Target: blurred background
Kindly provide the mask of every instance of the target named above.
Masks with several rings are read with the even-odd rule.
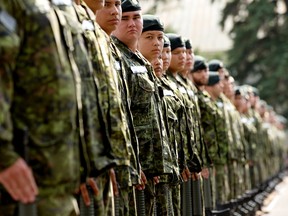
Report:
[[[191,39],[195,54],[204,56],[209,60],[214,58],[221,59],[231,74],[239,84],[250,84],[259,89],[261,99],[263,99],[274,108],[276,112],[288,118],[288,75],[287,71],[288,65],[288,14],[287,10],[288,4],[288,0],[140,0],[144,13],[157,14],[165,24],[165,31],[178,33],[185,37]]]

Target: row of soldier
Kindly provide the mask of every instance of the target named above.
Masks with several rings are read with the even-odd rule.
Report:
[[[0,4],[0,60],[0,153],[0,215],[28,215],[33,211],[37,215],[74,215],[89,210],[88,215],[195,215],[224,214],[229,203],[262,184],[281,169],[284,155],[283,146],[283,124],[276,119],[273,111],[267,112],[265,104],[257,105],[258,93],[250,86],[233,87],[234,81],[219,59],[207,62],[202,56],[195,56],[190,41],[172,33],[164,34],[164,25],[156,15],[141,15],[141,6],[137,0],[110,0],[102,1],[80,0],[3,0]]]

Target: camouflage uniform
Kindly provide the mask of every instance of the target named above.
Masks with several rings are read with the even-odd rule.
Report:
[[[95,115],[98,111],[98,120],[96,115],[94,117],[92,124],[100,130],[94,131],[96,140],[94,144],[91,143],[91,148],[99,154],[111,156],[109,158],[97,157],[97,154],[90,155],[89,161],[91,162],[95,169],[91,170],[88,176],[97,177],[97,184],[104,186],[99,188],[103,197],[95,197],[96,201],[96,215],[108,215],[112,210],[110,204],[110,199],[108,195],[112,193],[109,186],[110,182],[107,167],[112,167],[114,162],[117,166],[130,167],[130,161],[131,151],[128,149],[131,148],[130,135],[127,130],[127,124],[123,110],[119,88],[119,82],[116,71],[114,67],[112,54],[109,47],[109,38],[106,34],[95,21],[95,17],[85,3],[82,0],[81,5],[76,6],[79,21],[82,23],[83,35],[88,51],[88,55],[92,63],[93,69],[92,78],[94,81],[94,88],[96,88],[97,95],[92,105]],[[125,179],[130,179],[129,171],[127,171],[125,175]],[[98,105],[95,101],[96,98],[98,101]],[[109,160],[114,157],[113,161]]]
[[[247,113],[245,114],[241,114],[241,121],[243,125],[244,130],[245,144],[245,152],[246,158],[248,162],[249,168],[249,173],[245,171],[245,180],[249,186],[248,190],[250,190],[256,186],[255,175],[256,175],[255,171],[256,171],[254,164],[254,159],[255,161],[254,155],[256,146],[257,132],[256,128],[253,123],[253,119]]]
[[[133,185],[139,184],[139,177],[140,171],[138,141],[135,130],[133,120],[132,114],[130,108],[130,97],[127,82],[125,78],[127,77],[125,69],[122,65],[122,56],[118,49],[115,45],[111,39],[110,43],[110,47],[113,55],[115,68],[117,71],[119,86],[119,90],[120,92],[126,119],[126,130],[129,135],[129,143],[131,143],[129,146],[129,152],[131,156],[130,161],[130,167],[124,166],[119,167],[119,166],[115,168],[116,176],[119,189],[119,199],[120,203],[119,210],[119,215],[135,215],[135,209],[133,205],[130,208],[128,204],[135,203],[134,190]]]
[[[194,93],[188,89],[184,82],[182,78],[178,76],[174,77],[168,69],[167,74],[168,80],[174,85],[177,90],[176,94],[180,99],[184,107],[183,110],[183,114],[181,119],[179,119],[180,125],[180,131],[181,139],[179,142],[179,146],[182,147],[178,149],[181,161],[180,165],[181,171],[186,167],[188,167],[190,171],[195,172],[199,172],[201,169],[201,164],[196,146],[195,138],[195,133],[194,128],[196,124],[195,121],[195,113],[196,107],[192,102]],[[180,189],[175,188],[174,193],[174,197],[175,201],[180,192]],[[181,200],[182,205],[183,204],[184,200]],[[175,206],[175,210],[177,210],[176,205]],[[179,210],[179,205],[178,208]]]
[[[202,152],[204,147],[203,132],[201,126],[201,122],[200,109],[199,107],[197,94],[198,90],[194,84],[188,79],[184,77],[180,74],[178,74],[178,83],[179,81],[184,88],[185,88],[190,101],[192,102],[194,107],[192,115],[193,119],[193,130],[195,135],[194,136],[194,152],[196,155],[196,157],[199,162],[198,167],[197,173],[203,166]],[[200,174],[198,179],[192,179],[191,183],[193,184],[191,185],[192,191],[192,203],[193,215],[197,215],[199,216],[204,214],[205,209],[203,199],[204,201],[203,186],[203,180]]]
[[[245,155],[244,146],[245,142],[244,137],[244,131],[239,112],[237,111],[235,107],[229,100],[224,98],[224,107],[226,108],[229,122],[232,138],[229,142],[228,153],[228,158],[227,165],[228,163],[229,183],[230,193],[228,198],[231,200],[236,198],[244,193],[246,187],[244,183],[244,179],[243,179],[245,167]]]
[[[217,111],[216,106],[212,101],[209,95],[206,91],[198,91],[198,100],[200,109],[201,117],[201,125],[204,132],[203,134],[204,144],[204,151],[202,155],[204,165],[202,166],[209,168],[212,194],[212,202],[213,208],[215,208],[216,202],[216,192],[215,173],[215,169],[213,165],[218,163],[220,158],[220,150],[218,142],[216,126]]]
[[[230,194],[229,188],[228,173],[227,160],[229,144],[231,143],[230,139],[231,137],[229,133],[230,132],[229,123],[227,117],[227,111],[224,102],[224,95],[220,95],[220,96],[215,102],[217,110],[216,127],[217,139],[219,147],[219,160],[215,161],[216,177],[216,182],[217,204],[219,205],[223,204],[228,203],[229,197],[229,192]]]
[[[173,161],[175,172],[173,178],[167,179],[163,179],[164,183],[162,183],[162,179],[160,179],[160,183],[156,185],[157,205],[157,215],[180,215],[180,205],[180,196],[174,196],[181,181],[180,178],[180,166],[182,170],[184,165],[179,164],[180,161],[183,161],[183,159],[179,159],[178,151],[179,153],[182,145],[181,140],[182,135],[180,130],[181,120],[183,115],[184,109],[184,105],[181,101],[177,95],[177,88],[173,88],[173,84],[167,78],[165,74],[164,76],[159,79],[161,86],[160,94],[162,95],[163,111],[164,116],[166,124],[165,124],[169,139],[171,153],[174,160]],[[168,184],[165,182],[169,182]]]
[[[134,53],[130,51],[128,47],[116,38],[113,37],[115,44],[123,55],[123,66],[125,67],[127,74],[127,81],[131,99],[131,111],[133,115],[135,128],[139,143],[139,158],[142,169],[148,178],[147,182],[151,182],[146,185],[145,191],[146,207],[146,214],[151,214],[153,210],[155,193],[155,190],[153,182],[149,180],[154,176],[170,175],[173,174],[173,165],[171,153],[169,148],[168,139],[163,119],[162,111],[156,78],[153,71],[152,67],[142,55],[137,51]]]
[[[37,210],[39,215],[69,215],[73,210],[72,195],[79,184],[80,175],[79,138],[77,116],[77,108],[81,103],[80,93],[79,72],[76,68],[72,68],[73,58],[69,49],[70,45],[62,36],[63,30],[57,18],[56,10],[59,6],[51,5],[49,1],[7,1],[0,3],[5,10],[15,18],[18,28],[10,29],[11,38],[17,33],[21,43],[16,45],[17,40],[12,43],[8,41],[1,45],[1,60],[4,53],[9,60],[1,70],[0,101],[1,112],[0,123],[2,130],[0,140],[1,163],[0,170],[7,168],[19,157],[13,150],[12,142],[27,142],[28,148],[26,158],[27,162],[31,167],[39,189],[39,195],[37,201]],[[9,56],[5,54],[7,45],[13,47],[17,57]],[[27,139],[18,136],[20,132],[25,133]],[[23,150],[23,146],[17,145],[16,149]],[[73,34],[71,29],[66,33]],[[7,200],[4,196],[0,198]],[[61,198],[62,202],[58,202]]]

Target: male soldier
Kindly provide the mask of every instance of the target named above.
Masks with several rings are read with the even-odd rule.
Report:
[[[13,215],[17,201],[24,203],[30,203],[36,201],[35,205],[37,209],[38,215],[70,215],[74,210],[73,194],[78,186],[80,177],[79,138],[78,128],[84,130],[78,125],[77,110],[81,104],[79,80],[79,75],[77,67],[73,69],[71,51],[66,48],[71,45],[61,36],[64,30],[58,22],[56,11],[59,5],[51,4],[47,1],[1,1],[0,6],[3,10],[1,14],[0,29],[7,32],[1,35],[6,41],[0,44],[1,62],[0,104],[1,110],[0,125],[2,131],[0,137],[1,152],[0,167],[0,181],[7,192],[1,190],[0,215]],[[17,35],[20,43],[10,39]],[[72,3],[67,0],[66,5],[70,8]],[[72,30],[67,30],[66,34],[72,34]],[[82,110],[78,109],[78,117]],[[8,196],[9,192],[14,201]]]
[[[214,121],[216,113],[215,108],[212,102],[211,102],[209,94],[205,90],[205,85],[207,84],[209,76],[208,71],[208,65],[205,59],[201,56],[195,56],[194,60],[194,66],[192,71],[190,75],[192,79],[194,84],[197,88],[198,103],[200,108],[201,120],[201,126],[203,131],[204,131],[203,135],[204,143],[204,148],[202,152],[203,164],[204,169],[201,173],[203,177],[204,189],[204,195],[205,207],[206,215],[209,215],[211,210],[215,207],[215,194],[211,194],[210,187],[210,183],[212,183],[212,189],[215,188],[215,184],[213,184],[213,161],[211,161],[210,156],[208,149],[214,149],[217,153],[218,144],[217,146]]]
[[[215,126],[215,133],[216,137],[213,138],[218,142],[218,147],[217,152],[213,152],[214,154],[216,153],[217,155],[210,154],[211,152],[209,148],[209,153],[210,157],[212,157],[213,163],[216,173],[215,175],[216,203],[218,209],[222,208],[223,204],[227,204],[228,200],[229,191],[228,178],[227,159],[228,149],[227,126],[225,121],[225,117],[223,107],[223,101],[218,99],[223,91],[223,85],[221,81],[221,78],[218,72],[209,72],[209,76],[207,86],[206,84],[205,89],[210,96],[210,100],[214,105],[216,114],[216,118],[215,118],[213,123]]]
[[[93,67],[92,75],[88,73],[86,78],[93,79],[94,83],[90,83],[91,87],[94,85],[95,90],[98,94],[96,98],[99,102],[91,101],[91,107],[95,115],[93,119],[86,119],[91,122],[95,127],[94,138],[92,134],[91,140],[93,137],[97,142],[91,143],[91,149],[101,151],[102,160],[98,161],[99,157],[96,157],[96,154],[90,156],[89,160],[95,168],[87,175],[90,177],[97,177],[96,180],[99,190],[99,194],[95,196],[96,212],[97,215],[107,215],[114,211],[112,208],[111,192],[111,183],[113,183],[114,195],[118,196],[117,186],[114,178],[114,169],[107,169],[113,165],[109,158],[102,157],[107,154],[114,158],[113,162],[118,166],[129,167],[130,163],[129,134],[127,134],[127,125],[121,102],[121,98],[118,86],[118,80],[116,72],[114,68],[112,55],[109,48],[108,37],[106,34],[95,21],[95,16],[96,12],[103,7],[103,1],[94,2],[88,1],[78,2],[77,10],[78,20],[82,23],[83,35]],[[87,194],[85,184],[81,188],[82,195]],[[102,134],[97,130],[99,126],[103,129]],[[89,200],[84,196],[85,203],[89,205]],[[97,111],[102,118],[97,119]]]
[[[117,71],[118,83],[120,84],[118,85],[121,96],[123,107],[126,119],[125,122],[127,122],[126,129],[128,133],[130,154],[131,156],[131,162],[130,167],[124,166],[119,166],[115,167],[116,176],[119,193],[119,209],[117,209],[120,215],[134,215],[136,209],[134,205],[129,208],[129,203],[134,203],[135,203],[135,193],[133,185],[137,185],[137,187],[144,187],[144,184],[139,186],[139,180],[138,176],[140,166],[138,158],[138,141],[134,127],[132,114],[130,108],[130,99],[126,77],[127,77],[125,69],[123,66],[122,57],[121,53],[115,45],[111,39],[110,41],[110,48],[112,52],[114,61],[115,68]],[[119,0],[106,0],[103,8],[97,12],[96,20],[103,30],[111,37],[111,34],[117,27],[120,22],[122,14],[121,1]],[[144,174],[142,174],[143,178],[143,182],[146,182]],[[129,199],[133,200],[130,202]]]
[[[178,90],[180,94],[179,98],[180,97],[185,107],[185,121],[181,124],[183,137],[182,145],[184,150],[185,166],[187,166],[182,174],[184,180],[187,178],[183,174],[186,173],[188,182],[182,185],[182,197],[183,195],[182,203],[183,209],[181,214],[192,214],[191,187],[191,180],[190,182],[191,175],[190,171],[194,172],[193,173],[194,179],[197,179],[197,175],[196,173],[201,171],[200,161],[198,157],[198,153],[195,144],[195,133],[194,128],[195,124],[193,115],[195,114],[195,107],[190,97],[193,97],[193,92],[190,91],[183,80],[178,73],[184,70],[186,62],[186,49],[185,44],[181,36],[174,34],[167,34],[171,44],[171,48],[172,56],[170,65],[167,72],[168,79],[176,85]],[[190,194],[185,199],[184,198],[186,193]]]
[[[249,166],[248,169],[244,169],[244,181],[246,186],[245,190],[251,190],[252,188],[252,182],[253,178],[251,176],[251,171],[253,168],[253,162],[254,158],[251,157],[252,149],[253,146],[255,146],[256,138],[255,133],[256,135],[256,129],[253,124],[251,120],[249,120],[248,111],[250,107],[249,99],[244,87],[240,86],[235,89],[235,95],[234,104],[239,113],[240,113],[242,126],[243,126],[245,143],[244,144],[244,149],[247,162]]]
[[[173,171],[171,157],[168,144],[168,139],[164,124],[156,78],[151,65],[137,50],[138,40],[142,33],[143,23],[141,12],[141,8],[138,1],[126,0],[121,3],[122,9],[122,19],[118,27],[113,33],[113,39],[116,45],[123,54],[123,64],[127,72],[128,87],[129,89],[131,101],[131,111],[133,115],[135,128],[139,143],[139,157],[142,169],[147,177],[147,183],[145,188],[146,214],[151,215],[154,208],[155,188],[154,182],[158,184],[158,176],[171,174]]]
[[[167,89],[168,86],[164,84],[165,80],[162,77],[162,60],[161,55],[163,47],[164,41],[163,42],[164,32],[163,34],[164,27],[161,21],[158,17],[154,15],[147,14],[143,16],[143,28],[141,36],[139,39],[139,50],[143,55],[152,65],[156,76],[159,78],[157,83],[158,87],[162,106],[163,116],[164,121],[169,140],[169,149],[174,158],[173,162],[175,173],[174,177],[173,174],[165,176],[161,176],[159,182],[156,186],[156,191],[157,215],[169,215],[173,214],[172,202],[171,193],[171,181],[175,181],[179,174],[178,163],[176,154],[175,150],[177,151],[173,145],[173,140],[171,143],[171,137],[169,133],[171,130],[168,125],[168,120],[167,115],[172,108],[170,107],[174,98],[167,97],[167,90],[171,93],[171,89]],[[175,120],[175,113],[173,118]]]
[[[186,89],[187,95],[193,104],[195,108],[193,114],[193,130],[195,134],[194,139],[195,145],[197,152],[201,152],[204,145],[203,137],[201,127],[201,122],[200,109],[198,103],[198,99],[196,95],[197,89],[190,79],[189,75],[194,65],[194,51],[191,43],[189,39],[185,39],[186,55],[186,63],[184,69],[178,73],[178,79],[181,84]],[[192,172],[192,193],[193,211],[193,215],[198,216],[202,215],[204,210],[204,206],[202,202],[203,196],[201,198],[203,189],[201,182],[201,176],[196,172]],[[202,161],[199,154],[199,160],[201,159],[201,167],[202,165]]]
[[[245,143],[244,136],[244,131],[243,126],[241,122],[241,118],[239,113],[236,109],[234,105],[234,77],[230,76],[228,71],[226,71],[223,82],[223,92],[228,100],[224,99],[224,106],[227,110],[228,118],[231,129],[232,141],[229,145],[228,152],[228,163],[229,183],[230,193],[229,198],[230,200],[234,199],[234,200],[245,192],[245,188],[247,188],[244,183],[245,183],[243,179],[244,175],[245,166],[247,166],[248,164],[245,165],[245,154],[244,147]]]

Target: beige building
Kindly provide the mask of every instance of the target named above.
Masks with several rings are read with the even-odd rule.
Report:
[[[166,27],[170,27],[178,33],[185,37],[189,38],[192,42],[195,49],[198,49],[202,52],[208,52],[225,51],[231,47],[232,43],[228,36],[227,31],[222,31],[219,25],[221,17],[222,10],[227,0],[217,0],[213,3],[209,0],[172,0],[165,3],[166,4],[160,3],[157,6],[157,10],[156,14],[162,19]],[[151,7],[153,0],[140,0],[144,12],[148,10]]]

